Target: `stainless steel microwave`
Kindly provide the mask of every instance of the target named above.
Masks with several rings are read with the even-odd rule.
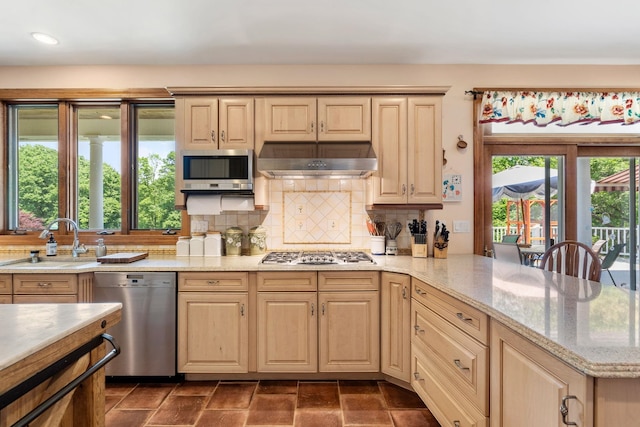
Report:
[[[221,150],[182,151],[183,177],[183,186],[181,192],[186,193],[237,193],[252,194],[254,181],[253,175],[254,155],[254,150],[219,149]]]

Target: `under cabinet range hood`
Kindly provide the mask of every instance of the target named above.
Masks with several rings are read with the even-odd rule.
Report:
[[[377,160],[371,143],[366,141],[360,142],[350,142],[265,142],[257,158],[257,168],[260,173],[270,178],[365,178],[377,169]]]

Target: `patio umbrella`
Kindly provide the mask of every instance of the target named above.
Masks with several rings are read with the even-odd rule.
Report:
[[[504,196],[515,200],[527,199],[533,196],[540,197],[544,197],[545,175],[545,168],[543,167],[517,165],[513,167],[494,174],[492,178],[492,199],[494,203]],[[550,168],[550,184],[551,192],[550,196],[556,193],[557,189],[557,170]]]
[[[629,169],[627,169],[622,171],[603,178],[596,182],[595,186],[594,191],[629,191],[630,187],[630,178]],[[638,190],[639,174],[639,170],[640,166],[636,166],[635,170],[635,174],[636,190]]]

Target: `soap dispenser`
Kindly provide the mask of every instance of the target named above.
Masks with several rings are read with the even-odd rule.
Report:
[[[104,239],[101,238],[97,240],[97,245],[95,249],[96,257],[101,257],[106,255],[107,253],[107,248],[105,244],[104,243]]]
[[[49,239],[46,244],[46,255],[49,256],[56,256],[57,254],[57,243],[52,232],[49,235]]]

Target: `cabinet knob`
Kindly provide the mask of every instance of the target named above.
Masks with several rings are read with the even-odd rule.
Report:
[[[567,420],[569,411],[567,404],[567,401],[571,399],[576,399],[578,398],[574,395],[567,395],[562,398],[561,404],[559,409],[562,416],[562,421],[564,425],[573,426],[577,426],[578,424],[574,422],[570,421]]]

